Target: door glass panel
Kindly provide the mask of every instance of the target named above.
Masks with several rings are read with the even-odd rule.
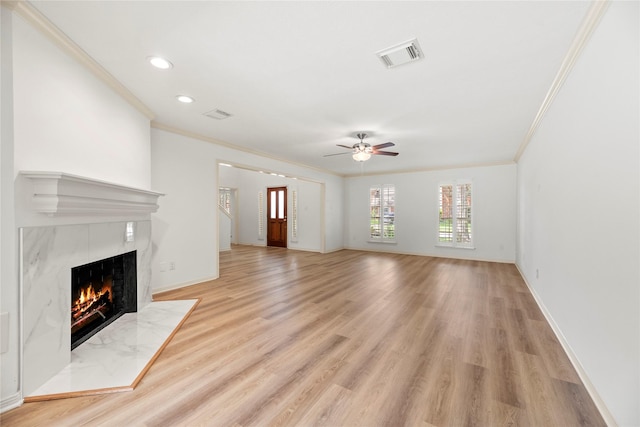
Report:
[[[278,219],[284,219],[284,191],[279,189],[278,194]]]
[[[271,219],[275,219],[276,217],[276,210],[277,206],[276,201],[276,192],[272,191],[270,193],[271,197],[270,210],[270,217]]]

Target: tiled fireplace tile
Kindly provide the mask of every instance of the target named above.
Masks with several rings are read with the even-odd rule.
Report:
[[[23,393],[29,395],[67,365],[71,359],[70,342],[71,268],[133,250],[137,250],[137,282],[138,310],[144,308],[151,300],[151,221],[136,221],[135,226],[135,242],[125,243],[126,222],[105,223],[21,228],[21,286],[23,297],[23,364],[24,368]]]

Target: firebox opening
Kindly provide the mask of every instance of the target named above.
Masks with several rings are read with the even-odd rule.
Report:
[[[71,346],[72,350],[122,315],[128,312],[135,312],[137,308],[136,251],[108,258],[85,265],[72,268],[71,317]]]

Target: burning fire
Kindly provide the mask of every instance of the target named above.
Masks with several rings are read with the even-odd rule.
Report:
[[[112,296],[111,282],[107,281],[103,282],[101,290],[97,291],[93,288],[92,284],[90,284],[86,287],[81,289],[80,296],[76,299],[72,305],[71,313],[72,315],[72,322],[80,318],[86,313],[99,309],[107,303],[113,303]]]

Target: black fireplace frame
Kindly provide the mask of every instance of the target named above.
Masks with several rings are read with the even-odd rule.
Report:
[[[113,307],[114,311],[108,318],[94,322],[71,334],[70,343],[71,350],[76,348],[124,314],[137,311],[137,251],[132,251],[72,268],[71,272],[72,280],[71,284],[72,288],[71,303],[74,299],[74,283],[85,283],[96,271],[100,271],[105,264],[109,267],[110,272],[102,272],[112,276]]]

